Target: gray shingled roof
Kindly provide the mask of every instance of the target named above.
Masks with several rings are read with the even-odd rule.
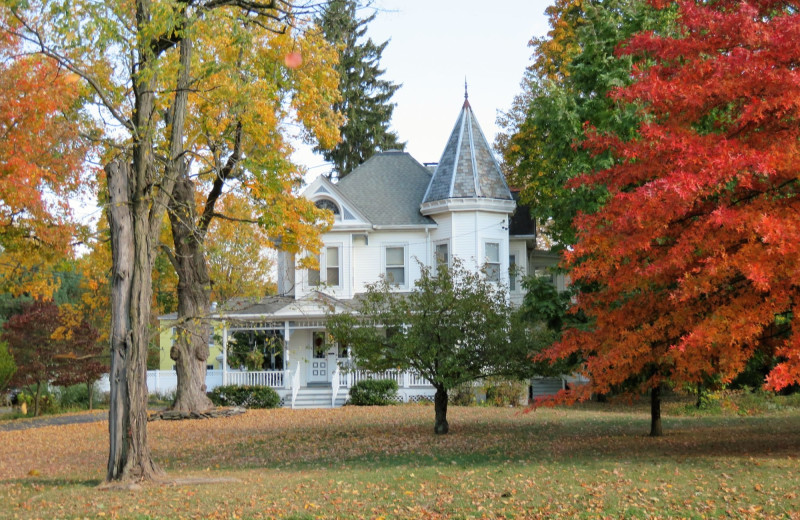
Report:
[[[420,214],[420,207],[431,178],[430,172],[406,152],[388,151],[376,154],[339,181],[336,186],[343,195],[358,208],[373,225],[383,226],[427,225],[436,224],[433,220]]]
[[[268,315],[276,312],[296,301],[294,297],[284,296],[267,296],[256,301],[244,298],[234,298],[226,302],[223,305],[221,310],[226,314],[239,314]]]
[[[458,119],[440,160],[423,202],[431,202],[453,198],[484,198],[506,200],[512,200],[512,196],[488,143],[473,113],[469,102],[465,100]]]

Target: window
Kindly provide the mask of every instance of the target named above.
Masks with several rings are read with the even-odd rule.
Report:
[[[338,205],[332,201],[328,199],[319,199],[315,204],[318,208],[329,211],[333,214],[335,218],[339,218],[340,212]]]
[[[405,269],[405,247],[387,247],[385,250],[385,275],[388,282],[393,285],[404,286],[406,282]]]
[[[326,250],[326,277],[327,275],[326,283],[330,286],[340,286],[340,272],[339,247],[328,247]]]
[[[440,265],[449,266],[449,249],[447,243],[442,243],[435,246],[435,265],[437,269]]]
[[[308,272],[308,286],[318,286],[321,284],[320,273],[320,269],[313,269],[309,268],[307,272]],[[317,255],[317,259],[319,263],[319,258]]]
[[[500,244],[495,242],[487,242],[485,246],[486,272],[488,281],[496,282],[500,282]]]
[[[330,286],[340,286],[340,262],[339,247],[327,247],[323,258],[317,257],[321,269],[324,262],[325,266],[325,279],[321,278],[321,273],[319,269],[308,269],[308,286],[319,286],[324,283]]]
[[[509,291],[516,291],[517,266],[516,265],[516,255],[509,255]]]
[[[326,356],[328,348],[326,341],[327,340],[325,332],[313,332],[312,336],[313,344],[313,358],[318,359],[324,359]]]
[[[534,276],[551,284],[555,286],[555,278],[552,271],[546,267],[535,267],[533,272]]]

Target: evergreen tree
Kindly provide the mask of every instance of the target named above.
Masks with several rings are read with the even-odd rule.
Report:
[[[400,86],[380,77],[386,72],[379,67],[382,53],[388,43],[377,44],[369,38],[363,41],[369,23],[375,18],[375,14],[359,20],[355,12],[359,6],[357,0],[332,0],[327,5],[318,22],[327,41],[340,47],[338,68],[342,98],[334,107],[348,119],[340,129],[342,140],[335,148],[328,150],[316,148],[333,166],[332,174],[342,178],[377,152],[392,149],[405,149],[405,143],[399,142],[397,134],[388,128],[395,105],[389,101]]]

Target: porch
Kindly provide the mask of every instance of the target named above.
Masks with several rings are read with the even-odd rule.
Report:
[[[425,400],[432,400],[435,390],[429,382],[414,372],[391,370],[380,372],[373,372],[362,370],[344,370],[337,364],[329,382],[313,382],[302,385],[300,375],[302,363],[296,362],[293,370],[272,370],[254,371],[230,370],[207,370],[206,383],[208,392],[221,385],[238,385],[267,386],[273,388],[281,397],[283,406],[291,408],[325,408],[344,406],[349,397],[349,389],[358,381],[373,379],[391,379],[398,383],[398,402],[417,402]],[[176,391],[177,385],[177,373],[171,370],[150,370],[147,374],[147,387],[150,394],[168,395]],[[99,391],[104,392],[110,391],[107,374],[98,383]]]

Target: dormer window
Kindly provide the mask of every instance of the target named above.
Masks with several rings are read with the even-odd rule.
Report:
[[[329,199],[320,199],[315,202],[316,207],[321,209],[330,211],[334,216],[334,218],[339,219],[340,217],[340,211],[339,207],[336,203]]]

